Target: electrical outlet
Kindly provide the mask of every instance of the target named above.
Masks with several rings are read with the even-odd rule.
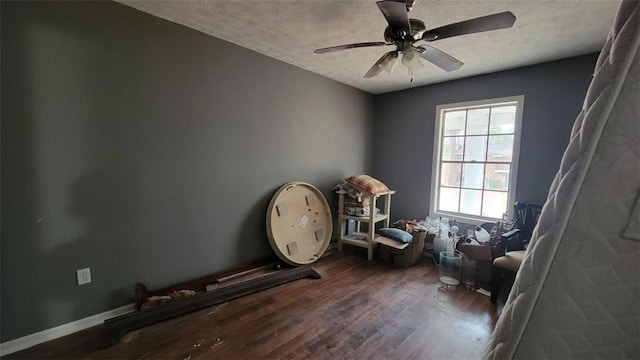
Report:
[[[91,282],[91,275],[90,268],[84,268],[76,271],[77,279],[77,283],[78,285],[82,285],[87,284]]]

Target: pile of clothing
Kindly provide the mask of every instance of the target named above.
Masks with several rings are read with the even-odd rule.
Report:
[[[427,231],[427,227],[425,226],[423,221],[419,221],[414,219],[415,220],[400,220],[396,221],[391,225],[395,228],[398,228],[403,230],[409,233],[411,233],[423,231]]]

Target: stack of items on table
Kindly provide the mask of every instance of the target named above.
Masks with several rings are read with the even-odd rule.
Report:
[[[380,235],[374,241],[380,245],[379,250],[379,255],[381,260],[398,266],[407,267],[411,266],[418,262],[423,256],[424,247],[425,241],[433,241],[434,234],[428,234],[426,228],[416,220],[400,220],[393,223],[391,228],[382,228],[377,231]]]
[[[346,195],[344,199],[344,214],[354,216],[368,217],[370,214],[370,199],[368,196],[364,196],[363,192],[352,185],[352,184],[346,183],[335,185],[332,190],[338,194],[342,193]],[[376,213],[379,213],[380,210],[376,208]]]

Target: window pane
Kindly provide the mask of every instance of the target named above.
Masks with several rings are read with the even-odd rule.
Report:
[[[451,186],[458,187],[460,186],[461,170],[461,163],[443,163],[441,170],[441,185],[446,186]]]
[[[442,161],[462,161],[462,157],[464,146],[464,137],[447,137],[443,139],[442,156]]]
[[[486,152],[486,148],[487,136],[473,136],[471,137],[466,137],[465,142],[464,161],[485,161]]]
[[[494,190],[498,190],[507,191],[509,182],[510,170],[510,164],[486,164],[485,184],[484,185],[485,189]]]
[[[463,181],[463,187],[470,188],[482,189],[484,177],[484,164],[473,164],[465,163],[463,167],[463,171],[462,175]]]
[[[507,192],[484,191],[484,197],[482,215],[483,216],[499,219],[502,218],[503,213],[507,211]]]
[[[454,188],[450,188],[440,187],[439,210],[456,212],[458,211],[459,189]]]
[[[488,152],[487,157],[488,157],[487,161],[498,162],[512,162],[512,153],[514,137],[513,135],[490,135],[489,138]]]
[[[480,211],[481,209],[482,191],[478,190],[470,190],[462,189],[461,195],[460,212],[463,213],[473,215],[481,215]]]
[[[467,125],[467,130],[466,135],[485,135],[488,133],[489,117],[489,108],[482,109],[476,109],[468,111]]]
[[[497,107],[492,108],[491,112],[490,133],[494,134],[515,133],[515,122],[516,106],[512,104],[511,106]]]
[[[444,130],[444,136],[464,135],[466,111],[453,111],[445,113]]]

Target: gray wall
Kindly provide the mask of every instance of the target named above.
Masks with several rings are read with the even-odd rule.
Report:
[[[582,105],[598,55],[592,54],[536,65],[376,96],[375,100],[374,153],[374,175],[398,192],[393,196],[391,213],[394,219],[422,219],[428,215],[431,183],[431,175],[436,105],[519,95],[525,95],[516,196],[516,200],[544,203],[551,183],[559,167],[563,152],[569,141],[570,131]]]
[[[272,255],[264,229],[268,202],[279,186],[294,179],[315,184],[329,197],[331,188],[345,176],[370,170],[373,96],[245,49],[112,2],[12,2],[2,1],[1,206],[1,342],[132,303],[134,282],[140,281],[154,289]],[[91,267],[93,283],[77,287],[75,269]]]

